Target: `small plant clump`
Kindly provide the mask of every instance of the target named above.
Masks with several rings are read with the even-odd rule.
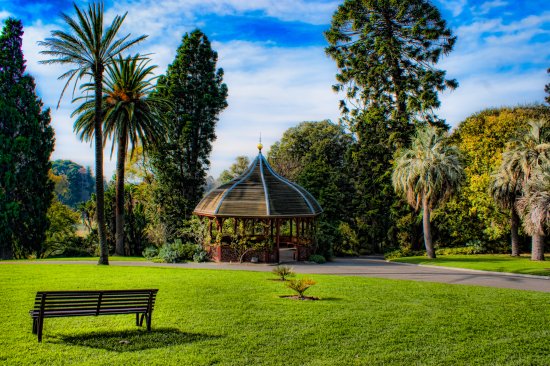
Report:
[[[284,265],[278,265],[278,266],[274,268],[272,272],[279,277],[281,281],[286,281],[288,277],[294,277],[295,273],[292,267]]]
[[[299,278],[301,279],[297,279],[289,280],[286,286],[291,289],[295,291],[298,295],[301,300],[305,299],[304,293],[307,290],[312,286],[316,284],[317,283],[313,280],[308,278]]]
[[[318,254],[314,254],[309,257],[309,261],[314,262],[318,264],[322,264],[326,263],[326,260],[324,256]]]

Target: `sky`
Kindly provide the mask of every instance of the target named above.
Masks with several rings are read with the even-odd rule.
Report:
[[[229,88],[228,107],[220,116],[211,161],[210,175],[215,178],[240,155],[252,157],[257,154],[256,146],[261,133],[263,145],[268,147],[281,138],[285,130],[301,122],[328,119],[337,122],[340,116],[337,102],[342,98],[331,90],[337,71],[334,61],[325,55],[326,42],[322,33],[329,28],[331,18],[341,1],[320,0],[105,0],[106,20],[109,25],[114,15],[128,13],[120,34],[149,35],[145,41],[131,49],[131,53],[150,53],[158,72],[162,74],[173,60],[184,34],[198,28],[208,36],[219,56],[218,67],[224,68],[224,81]],[[550,2],[546,0],[433,0],[458,40],[452,53],[441,60],[437,67],[447,71],[447,77],[457,79],[460,85],[458,89],[440,94],[441,106],[436,113],[454,127],[468,116],[485,108],[540,103],[544,101],[544,85],[550,81],[546,69],[550,67]],[[71,95],[66,95],[56,109],[63,83],[56,78],[63,73],[63,67],[39,64],[44,58],[37,43],[50,36],[51,30],[66,29],[60,17],[62,11],[73,17],[72,1],[54,0],[0,0],[0,22],[10,16],[22,20],[24,28],[23,47],[28,72],[35,78],[39,95],[46,106],[52,108],[52,124],[56,133],[56,147],[51,159],[69,159],[85,166],[94,167],[94,154],[90,144],[80,142],[72,130],[73,125]],[[115,155],[110,160],[110,145],[105,150],[105,176],[110,179],[115,167]],[[87,1],[76,0],[78,6],[87,6]]]

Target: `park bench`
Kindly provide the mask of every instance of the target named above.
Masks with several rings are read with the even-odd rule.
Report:
[[[84,316],[114,315],[123,314],[136,314],[136,326],[142,326],[145,317],[147,330],[151,332],[151,319],[156,295],[159,289],[143,289],[141,290],[107,290],[101,291],[97,290],[71,291],[41,291],[37,292],[34,305],[34,309],[29,312],[33,320],[33,334],[37,334],[38,338],[38,342],[41,342],[44,318]]]

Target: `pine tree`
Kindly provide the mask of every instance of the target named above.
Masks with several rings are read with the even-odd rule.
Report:
[[[42,110],[43,104],[36,94],[34,79],[25,72],[25,62],[22,51],[23,27],[21,21],[9,17],[5,22],[0,39],[0,253],[2,258],[22,257],[34,252],[40,257],[43,253],[43,245],[48,224],[46,214],[52,199],[54,186],[48,175],[51,166],[49,159],[54,147],[54,134],[50,124],[50,109]]]
[[[185,34],[174,61],[168,68],[166,75],[159,78],[158,86],[158,94],[173,103],[173,108],[168,115],[167,131],[168,141],[158,145],[155,152],[150,155],[157,180],[156,199],[161,208],[162,221],[174,231],[182,227],[184,220],[188,219],[197,203],[202,197],[206,180],[206,173],[210,164],[209,158],[212,148],[212,143],[216,138],[215,129],[219,113],[227,107],[227,87],[223,82],[223,68],[216,69],[217,53],[213,51],[207,36],[199,30],[195,30],[189,34]]]
[[[341,102],[342,120],[355,135],[357,139],[350,158],[358,175],[355,181],[356,189],[360,194],[356,207],[356,220],[358,228],[365,235],[362,239],[372,245],[379,243],[395,244],[399,235],[411,239],[411,235],[398,234],[400,221],[406,216],[412,217],[410,211],[394,193],[391,184],[392,153],[408,144],[417,123],[427,123],[446,128],[445,122],[439,119],[432,111],[440,106],[438,93],[448,88],[453,89],[457,87],[457,81],[445,79],[445,72],[435,67],[441,56],[451,52],[456,39],[442,18],[437,8],[426,0],[346,0],[333,15],[331,26],[325,34],[329,44],[325,51],[336,63],[339,70],[333,90],[345,93],[345,98]],[[405,230],[412,233],[415,228],[409,227]]]

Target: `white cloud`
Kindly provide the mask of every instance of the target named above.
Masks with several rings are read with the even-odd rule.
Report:
[[[508,1],[498,0],[495,0],[491,1],[487,1],[483,3],[479,6],[478,14],[482,15],[487,13],[496,8],[501,7],[508,5]]]
[[[444,1],[439,1],[440,5],[449,10],[450,10],[453,16],[458,16],[463,12],[467,5],[468,1],[469,0],[442,0]]]

